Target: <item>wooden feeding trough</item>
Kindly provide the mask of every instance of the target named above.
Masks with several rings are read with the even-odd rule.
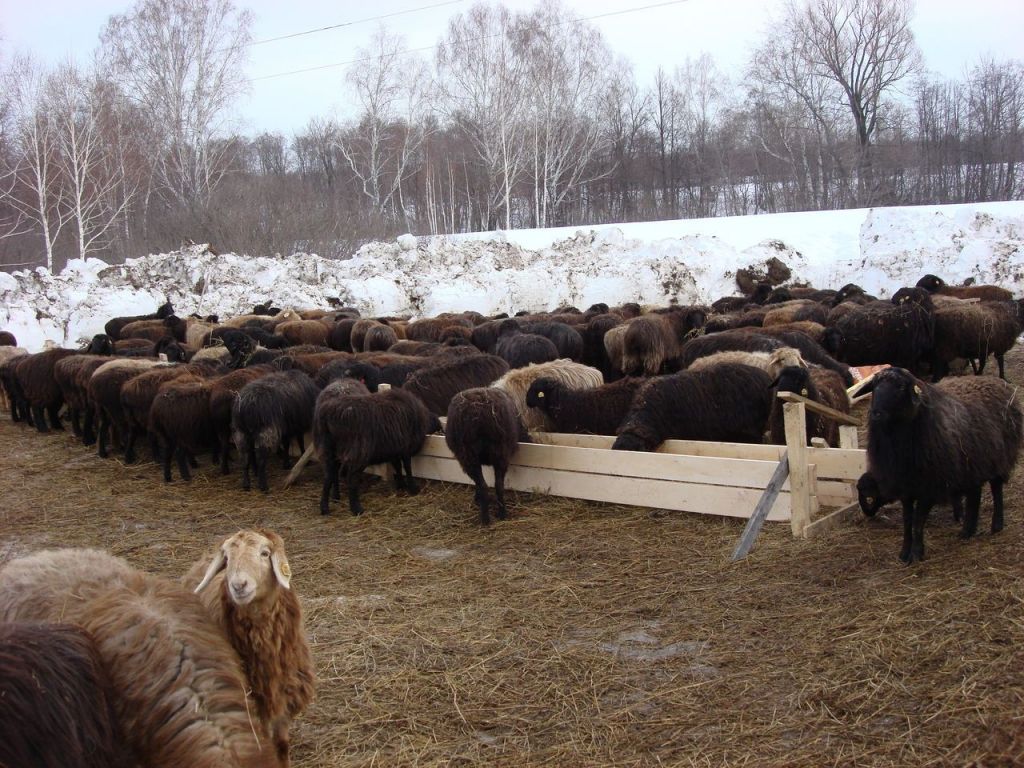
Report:
[[[792,393],[778,393],[784,404],[787,446],[671,440],[664,442],[655,453],[610,450],[614,437],[555,433],[533,433],[534,444],[521,444],[506,475],[507,489],[612,503],[744,518],[750,518],[784,455],[788,457],[788,476],[767,512],[767,520],[791,523],[793,535],[807,537],[831,528],[857,508],[856,481],[866,469],[865,452],[857,448],[856,420]],[[413,475],[420,478],[472,484],[445,443],[444,436],[431,435],[412,462]],[[840,420],[841,448],[806,445],[806,409]],[[385,476],[391,468],[377,465],[368,471]],[[485,479],[493,486],[493,472],[485,467]]]

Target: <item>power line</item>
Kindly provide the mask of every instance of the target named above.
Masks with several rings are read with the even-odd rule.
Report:
[[[547,29],[564,25],[581,23],[587,21],[639,12],[682,4],[689,0],[667,0],[662,2],[589,16],[552,23],[543,27]],[[249,82],[253,82],[322,70],[347,66],[358,63],[374,60],[378,57],[364,57],[355,59],[289,71],[249,78]],[[437,49],[440,44],[436,44],[418,48],[406,49],[395,53],[399,54],[415,53]],[[470,41],[480,41],[495,37],[503,33],[496,33],[470,39]]]
[[[313,29],[255,41],[247,45],[254,46],[279,41],[356,25],[368,22],[390,18],[416,12],[462,3],[467,0],[444,0],[446,1],[376,16],[368,17]]]

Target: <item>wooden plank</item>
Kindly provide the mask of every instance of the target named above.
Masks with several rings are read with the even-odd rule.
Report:
[[[849,425],[841,425],[839,428],[839,447],[843,449],[857,449],[859,446],[859,438],[857,428]]]
[[[745,459],[777,463],[786,447],[777,445],[733,443],[705,441],[669,440],[662,443],[656,452],[687,455]],[[616,438],[610,436],[588,435],[561,433],[533,432],[530,437],[538,444],[600,449],[610,449]]]
[[[811,512],[810,497],[808,486],[808,449],[806,445],[806,416],[805,405],[801,402],[786,402],[783,407],[784,415],[784,423],[789,463],[789,478],[791,494],[791,526],[794,536],[802,536],[804,528],[810,521]],[[814,449],[820,451],[826,449]]]
[[[814,521],[807,525],[804,530],[805,539],[822,535],[836,529],[845,523],[853,519],[861,513],[859,503],[856,501]]]
[[[855,487],[852,483],[841,481],[822,480],[818,477],[817,482],[816,495],[821,496],[825,496],[834,498],[839,497],[846,498],[847,500],[857,498],[857,493]]]
[[[773,505],[789,472],[788,454],[783,455],[750,518],[733,553],[731,560],[735,561],[748,555],[753,545],[769,511]]]
[[[538,468],[585,472],[592,474],[671,480],[708,484],[763,489],[771,479],[777,462],[670,454],[625,451],[530,444],[520,444],[512,460],[514,465]],[[455,458],[443,439],[428,438],[420,454],[442,458]]]
[[[761,490],[642,478],[622,477],[518,466],[512,465],[506,476],[506,487],[513,490],[554,495],[602,502],[747,518],[762,494]],[[413,473],[416,477],[468,484],[472,482],[454,459],[418,455],[412,459]],[[781,492],[767,517],[771,521],[784,521],[790,518],[790,494]],[[493,472],[488,466],[482,471],[489,486],[493,486]]]
[[[859,449],[827,448],[829,449],[807,448],[807,461],[816,465],[819,478],[826,478],[856,481],[866,470],[866,451]]]
[[[804,397],[794,392],[777,392],[777,398],[788,403],[802,403],[806,409],[837,422],[837,423],[855,426],[859,426],[861,421],[847,414]]]

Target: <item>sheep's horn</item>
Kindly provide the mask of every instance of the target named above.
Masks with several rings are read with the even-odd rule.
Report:
[[[219,549],[217,553],[207,569],[203,578],[199,585],[193,590],[196,595],[203,590],[210,582],[217,573],[225,567],[226,559],[223,549]]]

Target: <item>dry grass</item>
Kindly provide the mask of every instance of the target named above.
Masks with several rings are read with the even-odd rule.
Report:
[[[937,510],[928,531],[928,560],[909,569],[897,561],[901,532],[899,513],[889,509],[817,541],[794,541],[786,525],[768,524],[753,555],[739,565],[727,562],[744,521],[512,494],[514,521],[479,529],[469,487],[434,483],[411,499],[378,482],[364,492],[365,516],[352,519],[342,504],[326,519],[316,514],[317,469],[308,470],[297,487],[263,496],[238,490],[238,474],[223,479],[206,464],[193,484],[163,484],[153,463],[132,467],[100,460],[66,435],[41,436],[4,420],[0,426],[1,456],[0,561],[43,546],[100,546],[152,571],[177,577],[216,540],[243,526],[268,525],[284,535],[321,677],[318,700],[293,730],[293,764],[299,768],[380,765],[634,766],[675,765],[1024,765],[1024,472],[1007,488],[1007,530],[961,543],[947,509]],[[1022,355],[1015,355],[1012,376],[1022,382]]]

